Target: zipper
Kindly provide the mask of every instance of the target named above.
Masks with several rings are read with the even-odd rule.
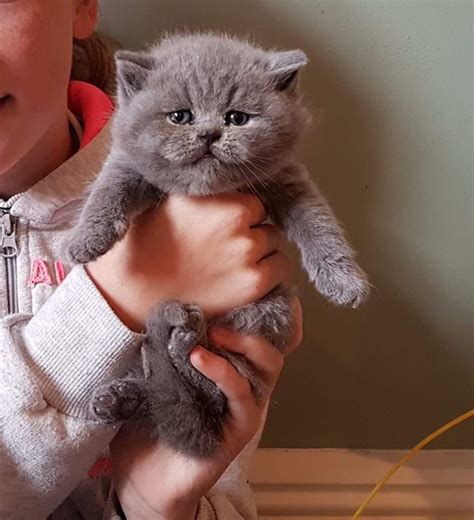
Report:
[[[19,252],[16,239],[17,219],[10,214],[10,208],[0,207],[0,254],[4,259],[6,268],[8,308],[8,314],[19,313],[17,277],[17,257]]]

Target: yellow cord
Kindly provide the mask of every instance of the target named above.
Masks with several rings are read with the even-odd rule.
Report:
[[[452,420],[432,433],[420,442],[398,462],[395,466],[391,468],[383,478],[374,488],[368,497],[356,512],[352,518],[352,520],[359,518],[371,501],[388,480],[398,469],[415,455],[419,451],[428,444],[444,433],[470,418],[474,417],[474,409],[471,410]]]

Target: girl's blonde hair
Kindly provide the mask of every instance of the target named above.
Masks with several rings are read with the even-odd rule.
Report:
[[[73,52],[73,61],[71,73],[71,79],[84,81],[92,84],[104,91],[110,94],[115,94],[115,64],[113,54],[120,46],[115,40],[103,34],[95,32],[88,38],[84,40],[80,40],[74,39]]]

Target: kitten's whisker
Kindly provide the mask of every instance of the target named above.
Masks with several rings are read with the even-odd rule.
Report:
[[[253,177],[258,183],[258,178],[256,177],[254,172],[244,163],[239,164],[239,171],[244,177],[247,185],[249,189],[253,189],[254,188],[252,180]],[[250,174],[250,179],[247,175],[246,172]]]
[[[265,181],[265,179],[261,179],[253,170],[252,166],[246,165],[248,164],[243,164],[243,166],[248,173],[250,174],[253,179],[255,179],[255,183],[260,185],[264,190],[268,190],[270,187]]]
[[[261,198],[262,193],[259,193],[259,191],[257,188],[260,184],[261,190],[259,190],[267,193],[272,193],[274,197],[278,197],[278,193],[274,187],[266,182],[253,172],[248,166],[243,164],[242,166],[248,171],[255,180],[254,182],[249,182],[248,185],[250,191],[258,197],[256,198]],[[244,175],[247,180],[244,170],[241,170]]]
[[[241,164],[252,176],[255,180],[263,189],[263,190],[271,193],[275,196],[279,197],[279,193],[274,185],[273,180],[257,163],[250,161],[246,161]],[[259,175],[253,170],[255,170],[261,175]]]
[[[267,179],[273,183],[273,179],[272,178],[267,172],[265,168],[267,164],[266,165],[267,161],[265,161],[263,165],[255,161],[249,161],[248,164],[249,164],[260,173],[263,177]]]
[[[258,193],[252,181],[252,179],[247,176],[246,171],[252,175],[253,175],[251,171],[251,170],[248,169],[242,164],[238,167],[239,171],[245,179],[245,183],[250,192],[254,194],[254,195],[258,197]],[[244,166],[245,169],[240,168],[240,166]]]

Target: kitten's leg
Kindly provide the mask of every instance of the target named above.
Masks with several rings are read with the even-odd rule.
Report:
[[[223,325],[243,334],[259,335],[264,337],[276,348],[282,353],[289,345],[293,331],[292,309],[290,304],[292,291],[284,286],[278,286],[265,297],[258,301],[235,309],[223,316],[212,321],[209,325]],[[240,373],[249,380],[254,396],[257,401],[268,396],[268,390],[260,376],[244,357],[225,351],[224,355]]]
[[[157,189],[146,182],[139,174],[122,162],[113,160],[109,158],[93,185],[87,201],[83,207],[77,224],[72,232],[67,245],[67,255],[73,262],[84,263],[91,261],[105,253],[119,240],[123,237],[128,229],[131,217],[135,213],[143,211],[153,203],[159,200],[160,194]]]
[[[113,423],[136,418],[143,416],[146,411],[146,387],[144,378],[134,373],[130,374],[109,384],[99,387],[93,394],[90,404],[90,408],[91,416],[102,422],[109,423]]]
[[[276,183],[263,196],[275,221],[285,230],[289,238],[295,242],[301,252],[303,265],[310,278],[320,293],[336,304],[357,306],[365,300],[369,292],[369,284],[366,276],[355,260],[355,254],[345,239],[343,231],[327,203],[308,176],[304,166],[294,163],[282,171]]]
[[[225,397],[215,384],[194,368],[189,360],[189,353],[197,343],[206,344],[205,332],[206,328],[203,315],[197,306],[182,304],[178,302],[167,302],[154,308],[147,323],[147,340],[151,348],[147,352],[149,372],[148,386],[149,390],[149,416],[153,424],[156,438],[178,451],[195,458],[207,458],[216,453],[222,441],[224,421],[228,411]]]
[[[147,326],[147,337],[150,347],[147,352],[150,374],[148,382],[148,412],[154,426],[155,435],[160,441],[189,456],[199,458],[210,458],[218,451],[223,439],[223,427],[228,417],[227,399],[219,388],[191,365],[188,355],[197,342],[206,345],[204,317],[198,307],[177,302],[169,302],[157,306],[151,314]],[[287,346],[292,332],[291,310],[288,290],[280,286],[258,302],[244,306],[213,322],[247,334],[262,334],[274,345],[282,351]],[[257,401],[268,396],[268,390],[260,376],[242,355],[230,352],[211,344],[209,350],[227,359],[250,383]]]

